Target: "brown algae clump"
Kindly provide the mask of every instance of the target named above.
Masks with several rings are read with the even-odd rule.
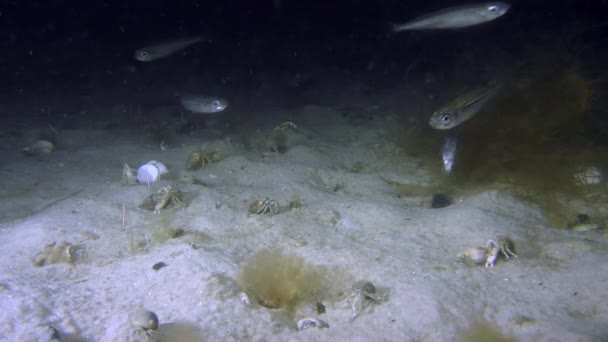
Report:
[[[589,115],[602,107],[594,95],[603,91],[601,84],[590,80],[587,63],[554,42],[541,42],[541,46],[532,48],[522,55],[522,62],[494,100],[486,106],[480,114],[458,128],[459,145],[454,173],[448,177],[438,177],[448,184],[457,184],[470,189],[498,188],[512,191],[515,195],[538,205],[550,226],[564,228],[581,209],[571,205],[574,200],[586,201],[584,212],[595,217],[602,222],[608,218],[608,214],[603,209],[608,203],[608,196],[604,195],[606,187],[601,176],[596,181],[585,175],[592,170],[599,170],[598,173],[608,172],[608,154],[602,146],[598,146],[589,127],[595,118]],[[608,75],[604,74],[599,78],[608,80]],[[437,166],[441,163],[434,152]]]
[[[499,329],[493,326],[486,321],[480,321],[475,322],[470,326],[459,333],[454,341],[463,342],[481,342],[485,341],[502,342],[515,342],[518,340],[513,338],[505,336]]]
[[[284,308],[290,310],[308,299],[314,298],[322,288],[322,280],[324,273],[321,269],[306,264],[303,258],[293,255],[284,254],[281,250],[262,250],[252,257],[243,265],[237,278],[237,282],[241,288],[253,297],[260,305],[270,308]]]
[[[571,217],[575,216],[575,210],[567,204],[575,198],[588,198],[596,189],[592,186],[582,186],[576,176],[589,168],[608,170],[608,154],[602,149],[596,147],[585,132],[584,125],[593,90],[579,67],[564,65],[562,69],[536,70],[522,73],[530,75],[527,79],[519,79],[505,89],[489,112],[473,121],[460,132],[460,153],[457,158],[459,164],[455,173],[455,181],[472,185],[489,184],[502,184],[512,188],[516,194],[539,205],[551,226],[564,228]]]

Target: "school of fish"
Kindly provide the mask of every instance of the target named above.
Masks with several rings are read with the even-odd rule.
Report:
[[[472,118],[481,110],[483,106],[493,98],[500,89],[500,85],[494,85],[478,88],[463,94],[434,112],[429,119],[429,124],[433,129],[448,131],[444,137],[444,141],[441,152],[444,169],[447,173],[451,173],[454,167],[458,143],[456,133],[450,131]],[[458,29],[486,23],[497,19],[505,15],[512,6],[506,2],[486,2],[450,7],[423,15],[403,24],[393,24],[391,28],[393,32],[419,30]],[[204,40],[202,36],[197,36],[178,39],[155,44],[141,48],[135,51],[134,58],[141,62],[151,62],[166,58],[190,47]],[[196,95],[185,95],[179,97],[179,102],[184,108],[193,113],[216,113],[226,110],[229,101],[219,97]]]

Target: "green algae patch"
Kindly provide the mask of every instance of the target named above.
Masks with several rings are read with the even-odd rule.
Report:
[[[427,128],[410,136],[405,148],[407,152],[420,157],[435,181],[444,186],[462,189],[493,189],[508,190],[519,197],[536,204],[541,208],[549,225],[553,227],[567,228],[579,213],[588,214],[594,222],[603,224],[608,218],[608,196],[604,195],[607,189],[604,180],[608,167],[608,154],[605,146],[600,146],[592,133],[593,123],[603,113],[608,117],[606,102],[596,95],[605,92],[601,80],[608,80],[608,73],[590,72],[591,67],[559,43],[546,41],[523,52],[519,64],[505,80],[499,94],[474,117],[453,130],[458,138],[458,147],[453,174],[449,175],[442,172],[441,145],[444,133]],[[420,138],[419,143],[411,143],[416,138]]]

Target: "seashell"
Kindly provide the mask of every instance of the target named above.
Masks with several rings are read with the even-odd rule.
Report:
[[[45,140],[37,140],[28,147],[24,148],[23,151],[26,155],[34,156],[35,155],[46,155],[51,153],[55,150],[55,146],[52,142]]]
[[[308,329],[313,328],[327,328],[330,326],[329,325],[326,321],[312,317],[308,317],[310,318],[305,318],[298,321],[297,324],[297,328],[299,331]]]
[[[577,172],[574,175],[575,182],[579,185],[595,185],[603,183],[604,179],[604,172],[600,168],[593,166],[581,169]]]
[[[266,200],[255,200],[249,207],[249,213],[255,214],[259,212],[263,209],[264,201]]]
[[[465,250],[457,254],[457,257],[463,261],[468,264],[483,265],[486,261],[488,249],[484,247],[473,247]]]
[[[203,159],[202,152],[198,150],[196,150],[191,153],[188,158],[186,164],[186,169],[191,170],[199,170],[202,168],[203,164]]]
[[[158,316],[154,312],[143,309],[137,309],[129,314],[129,321],[132,326],[136,328],[146,330],[146,331],[151,330],[153,331],[158,329],[159,321]]]
[[[150,160],[152,161],[149,161],[145,164],[156,166],[159,171],[159,175],[167,174],[168,172],[168,170],[166,166],[162,163],[155,160]]]
[[[122,184],[135,184],[136,182],[136,177],[133,171],[130,166],[126,163],[123,165],[122,180]]]
[[[157,196],[156,193],[152,193],[154,194],[151,194],[147,197],[140,203],[138,207],[141,209],[150,210],[154,210],[156,206],[157,202],[156,201]]]
[[[354,283],[353,282],[352,289],[355,291],[360,291],[366,294],[372,294],[376,293],[376,289],[373,283],[369,281],[365,280],[359,280]]]
[[[136,177],[137,181],[141,184],[145,184],[149,185],[151,183],[155,182],[159,179],[160,175],[160,171],[155,165],[145,164],[138,168]]]
[[[248,295],[244,292],[239,292],[238,297],[239,295],[239,300],[243,303],[247,305],[251,305],[251,300],[250,300]]]

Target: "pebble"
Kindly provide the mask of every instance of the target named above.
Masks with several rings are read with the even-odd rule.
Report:
[[[432,208],[444,208],[450,206],[452,203],[451,199],[446,195],[441,193],[437,193],[433,195],[431,205]]]

